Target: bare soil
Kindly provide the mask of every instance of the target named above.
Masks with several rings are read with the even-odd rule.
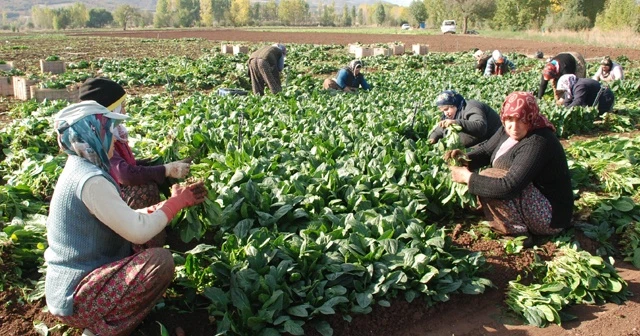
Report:
[[[326,318],[334,330],[334,335],[343,336],[385,335],[392,336],[453,335],[532,335],[546,336],[569,335],[640,335],[640,271],[628,263],[617,260],[615,266],[620,275],[627,281],[629,288],[635,295],[623,305],[609,304],[598,306],[581,305],[568,308],[568,312],[579,317],[560,326],[554,325],[543,329],[524,325],[508,313],[503,301],[506,285],[520,274],[524,275],[535,254],[544,259],[552,258],[554,245],[543,240],[536,240],[539,249],[528,249],[517,255],[506,255],[500,242],[495,240],[475,240],[462,229],[451,230],[455,244],[473,251],[482,251],[491,267],[483,276],[492,280],[496,287],[478,296],[464,295],[453,296],[449,302],[430,307],[419,300],[409,303],[401,298],[394,300],[389,308],[376,307],[371,314],[355,316],[349,324],[339,315]],[[429,36],[397,34],[375,35],[298,32],[294,33],[244,31],[227,29],[209,30],[129,31],[69,34],[69,39],[81,39],[88,41],[85,45],[69,50],[63,39],[46,43],[39,40],[25,40],[31,47],[27,49],[12,50],[10,55],[0,55],[2,58],[18,60],[18,68],[27,69],[37,60],[52,54],[64,55],[66,60],[93,59],[99,57],[151,57],[170,54],[198,57],[205,49],[224,41],[269,42],[330,44],[403,42],[409,44],[428,44],[431,51],[440,52],[466,51],[476,48],[486,50],[493,49],[530,55],[541,49],[547,56],[564,51],[579,51],[587,58],[624,55],[631,59],[640,59],[640,50],[607,48],[518,40],[497,39],[466,35],[433,35]],[[55,319],[43,310],[45,305],[43,300],[32,303],[25,302],[18,288],[5,288],[0,294],[0,335],[38,335],[33,327],[35,321],[44,321],[49,328],[56,325]],[[187,336],[202,336],[215,335],[215,327],[204,308],[197,305],[193,307],[179,307],[180,311],[173,309],[158,309],[152,312],[134,334],[140,336],[160,335],[159,322],[168,328],[171,335],[176,335],[175,331],[179,326]],[[181,47],[180,42],[170,49],[158,50],[151,44],[139,43],[142,38],[202,38],[201,49]],[[2,123],[2,113],[8,110],[14,102],[9,99],[0,99],[0,127]],[[585,249],[593,251],[597,246],[579,233],[577,238]],[[13,265],[0,263],[0,274],[10,274]],[[179,246],[177,240],[169,243],[175,250],[186,251],[190,246]],[[50,331],[50,335],[61,335],[63,330]],[[70,335],[79,335],[81,331],[71,330]],[[308,327],[307,334],[318,335]],[[167,304],[173,302],[171,297],[166,297]]]

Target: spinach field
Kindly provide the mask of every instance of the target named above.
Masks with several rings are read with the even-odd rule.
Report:
[[[247,55],[223,55],[218,48],[206,49],[199,58],[182,56],[90,59],[74,63],[66,73],[55,77],[30,73],[51,88],[70,86],[98,73],[122,84],[131,94],[127,101],[129,141],[137,157],[155,157],[165,162],[194,156],[190,179],[205,181],[210,198],[203,204],[182,212],[170,225],[170,244],[177,267],[175,279],[159,310],[207,310],[214,333],[234,335],[335,334],[331,318],[334,314],[348,321],[399,300],[419,301],[428,306],[445,304],[453,297],[482,295],[495,287],[488,275],[491,270],[484,254],[456,244],[451,234],[456,224],[463,223],[464,231],[478,240],[500,240],[487,231],[475,209],[475,200],[452,182],[443,157],[445,142],[431,145],[425,139],[440,117],[434,100],[443,89],[455,89],[467,99],[482,100],[498,111],[505,97],[513,91],[536,91],[543,62],[514,53],[506,54],[517,66],[517,73],[503,77],[484,77],[474,71],[472,51],[364,58],[364,74],[374,90],[347,95],[321,90],[321,83],[353,58],[342,45],[289,44],[282,92],[277,95],[220,96],[218,87],[250,89],[246,67]],[[551,239],[576,268],[572,282],[552,274],[555,264],[537,260],[521,276],[529,281],[510,283],[506,304],[524,323],[541,326],[562,321],[562,308],[575,304],[623,302],[632,294],[610,264],[610,257],[622,258],[640,269],[640,164],[640,141],[633,135],[640,117],[639,64],[622,56],[616,60],[625,67],[625,81],[610,85],[616,96],[615,112],[599,117],[596,108],[557,108],[549,93],[540,103],[541,111],[549,117],[566,147],[576,197],[576,228]],[[1,263],[0,290],[21,287],[24,301],[42,300],[42,255],[46,245],[45,221],[49,199],[66,158],[58,149],[51,119],[67,101],[14,102],[0,136],[2,147],[0,158],[0,239]],[[599,245],[592,255],[573,246],[573,230],[580,230]],[[505,254],[525,254],[520,241],[503,242]],[[596,72],[596,61],[588,63],[588,74]],[[53,323],[38,328],[55,328]]]

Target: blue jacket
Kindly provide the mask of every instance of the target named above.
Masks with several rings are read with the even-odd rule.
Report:
[[[361,87],[366,90],[371,90],[371,85],[366,81],[364,77],[361,73],[356,76],[353,75],[352,71],[346,68],[341,68],[336,77],[336,82],[339,87],[343,89],[347,86],[357,88]]]

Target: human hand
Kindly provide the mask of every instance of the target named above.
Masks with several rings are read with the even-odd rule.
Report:
[[[179,161],[175,161],[177,162],[172,162],[164,165],[165,167],[165,176],[180,179],[185,177],[189,173],[190,169],[190,163]]]
[[[453,124],[457,124],[457,122],[453,119],[446,119],[438,122],[438,126],[442,128],[446,128],[451,125]]]
[[[172,186],[171,193],[171,197],[165,201],[159,209],[165,213],[169,221],[182,209],[199,204],[205,201],[208,193],[207,189],[204,186],[203,182],[198,182],[192,184],[183,186],[176,184]]]
[[[174,184],[171,189],[171,199],[175,199],[179,200],[179,205],[183,208],[188,207],[202,203],[205,199],[208,193],[207,189],[204,186],[204,182],[199,182],[188,185],[184,185]]]
[[[428,139],[429,144],[434,144],[438,141],[435,139],[432,138]]]
[[[469,159],[467,158],[465,153],[461,150],[457,149],[453,150],[450,150],[446,151],[443,157],[443,159],[447,162],[456,163],[461,166],[468,166]]]
[[[451,171],[451,177],[453,182],[468,184],[470,179],[471,173],[468,169],[467,167],[452,166],[448,166]]]

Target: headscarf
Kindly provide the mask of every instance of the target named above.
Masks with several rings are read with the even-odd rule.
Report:
[[[353,73],[355,74],[355,71],[358,67],[362,68],[364,66],[363,61],[355,59],[357,60],[352,60],[348,65],[348,69]]]
[[[285,45],[280,43],[277,43],[272,46],[276,47],[281,50],[282,54],[286,57],[287,53],[287,49]]]
[[[478,49],[473,55],[474,58],[478,60],[483,56],[484,52],[482,50]]]
[[[600,63],[602,65],[609,66],[611,68],[613,67],[613,63],[610,57],[608,56],[604,56]]]
[[[113,113],[101,105],[94,101],[85,101],[79,103],[70,105],[59,112],[56,116],[54,122],[54,127],[56,131],[59,146],[65,153],[82,157],[107,172],[109,171],[109,161],[108,152],[111,145],[114,129],[119,120],[127,119],[126,115]]]
[[[96,78],[91,78],[85,81],[81,86],[79,90],[79,97],[81,101],[94,100],[109,110],[115,113],[122,114],[124,110],[122,106],[126,97],[126,93],[123,87],[116,82],[107,78],[100,77]],[[128,131],[123,123],[119,123],[113,133],[113,135],[116,139],[115,150],[129,165],[137,165],[132,151],[128,144]]]
[[[451,90],[446,90],[440,93],[436,99],[436,106],[451,105],[457,107],[456,113],[453,119],[455,119],[459,116],[461,112],[466,106],[466,101],[464,97],[455,91]],[[443,113],[443,119],[445,118]]]
[[[542,128],[549,128],[555,132],[555,128],[551,122],[546,117],[540,113],[536,98],[531,93],[527,92],[516,91],[508,95],[502,106],[500,117],[503,124],[507,117],[514,117],[529,125],[528,132]]]
[[[558,80],[557,86],[556,90],[561,90],[565,92],[565,97],[567,98],[571,98],[572,96],[573,87],[577,81],[577,77],[573,74],[568,74],[561,76]]]
[[[503,56],[499,50],[494,50],[492,54],[492,58],[493,58],[495,63],[499,63],[499,64],[504,62],[504,60]]]
[[[553,78],[557,78],[559,74],[559,71],[557,61],[554,60],[546,64],[543,70],[543,76],[545,80],[549,80]]]

